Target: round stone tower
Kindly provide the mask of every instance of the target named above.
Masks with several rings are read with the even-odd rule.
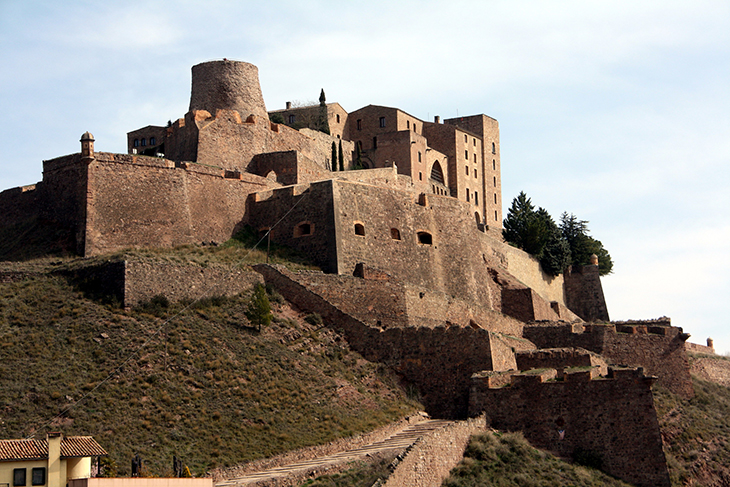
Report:
[[[256,116],[258,120],[268,120],[268,116],[260,87],[257,67],[249,63],[224,59],[220,61],[205,62],[192,67],[192,83],[191,98],[189,110],[205,110],[215,116],[217,109],[237,110],[244,121],[252,114]]]

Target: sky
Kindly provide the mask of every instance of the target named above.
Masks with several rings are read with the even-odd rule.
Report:
[[[350,112],[369,104],[395,106],[423,120],[484,113],[500,121],[504,217],[514,196],[524,190],[535,206],[547,209],[556,221],[565,210],[588,222],[591,235],[601,241],[614,259],[614,271],[602,281],[611,320],[646,319],[668,316],[699,344],[712,336],[717,353],[730,353],[730,322],[724,300],[730,298],[730,3],[725,0],[661,1],[478,0],[420,1],[275,0],[77,1],[0,0],[0,190],[34,183],[42,178],[42,160],[80,151],[80,134],[91,131],[98,151],[126,153],[126,132],[148,125],[160,125],[183,116],[188,109],[192,66],[201,62],[225,58],[257,64],[267,109],[284,108],[285,101],[316,101],[323,87],[329,102],[338,102]]]

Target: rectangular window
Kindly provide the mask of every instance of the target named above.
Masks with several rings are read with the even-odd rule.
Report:
[[[474,169],[474,177],[477,178],[478,178],[477,173],[477,169]]]
[[[410,129],[410,122],[409,120],[405,121],[407,122],[407,129]]]
[[[358,119],[356,122],[356,126],[357,130],[362,130],[362,119]]]
[[[494,202],[496,205],[497,201],[497,195],[495,192],[494,197]]]
[[[466,201],[469,202],[470,200],[470,194],[468,188],[466,190]]]
[[[468,161],[469,158],[468,157],[468,150],[465,150],[465,157]]]
[[[16,468],[13,472],[13,486],[17,487],[26,486],[26,468]]]
[[[382,128],[386,126],[385,117],[380,117],[379,122],[381,128]]]
[[[476,153],[473,153],[473,159],[476,164],[477,161],[477,157]]]
[[[413,131],[416,132],[416,123],[414,123],[413,126]]]
[[[467,166],[465,166],[465,172],[468,177],[469,174],[469,167]]]
[[[336,123],[340,124],[338,123],[340,123],[340,116],[338,113],[336,116]]]
[[[474,137],[473,141],[473,145],[476,146],[476,140]]]
[[[288,116],[289,124],[294,124],[296,119],[295,115],[292,114]]]
[[[495,188],[496,186],[496,177],[493,177],[493,184]]]
[[[32,468],[32,486],[38,486],[45,485],[46,481],[46,468],[44,467]]]
[[[464,137],[465,139],[465,143],[468,142],[468,137],[465,133]]]
[[[418,155],[418,162],[422,162],[422,154],[419,150]]]
[[[478,193],[476,190],[474,193],[474,201],[475,205],[478,205]]]

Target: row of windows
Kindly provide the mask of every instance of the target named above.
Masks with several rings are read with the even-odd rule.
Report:
[[[386,128],[386,117],[379,117],[379,128]],[[356,130],[362,130],[362,119],[356,119]],[[413,131],[416,132],[417,128],[416,124],[414,122],[413,127]],[[409,121],[407,119],[406,123],[409,130],[411,126]],[[293,115],[290,115],[290,119],[290,123],[294,123],[291,120],[292,120]],[[337,121],[339,124],[339,115],[337,115]]]
[[[138,147],[140,146],[145,147],[147,144],[147,139],[145,138],[140,139],[134,139],[133,143],[133,147]],[[152,146],[156,145],[156,141],[155,137],[150,137],[149,141],[149,145]]]
[[[417,235],[418,243],[426,245],[432,245],[433,241],[432,235],[430,233],[421,231],[416,234]],[[360,222],[356,222],[354,225],[354,229],[355,235],[361,236],[365,236],[365,229],[364,225]],[[390,235],[392,240],[402,240],[400,231],[396,228],[390,228]]]
[[[31,480],[31,485],[35,486],[46,485],[46,467],[37,467],[32,469]],[[13,472],[13,486],[18,487],[27,486],[26,472],[27,468],[16,468]]]
[[[478,202],[478,192],[474,190],[473,195],[474,204],[476,205],[480,204]],[[466,201],[469,202],[470,202],[470,191],[467,187],[466,189]]]

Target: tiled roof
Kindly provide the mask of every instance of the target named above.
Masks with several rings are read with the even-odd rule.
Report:
[[[31,460],[46,459],[48,456],[48,445],[47,440],[25,439],[19,440],[0,440],[0,461],[25,460]],[[108,454],[92,437],[86,436],[73,436],[63,438],[61,442],[61,458],[100,456]]]

